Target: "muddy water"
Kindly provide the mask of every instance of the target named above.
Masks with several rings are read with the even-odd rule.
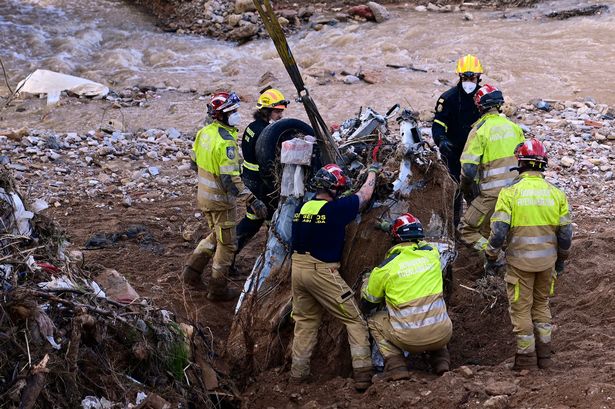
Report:
[[[448,88],[446,81],[454,82],[454,60],[465,52],[478,54],[487,70],[486,79],[501,88],[507,97],[516,102],[524,102],[531,98],[573,98],[577,96],[592,96],[605,103],[614,104],[615,62],[615,14],[551,21],[537,16],[555,4],[578,3],[566,0],[545,3],[537,10],[509,10],[504,13],[514,18],[503,18],[504,11],[474,11],[474,21],[464,21],[461,14],[420,13],[408,8],[393,8],[393,19],[382,24],[345,24],[296,34],[289,40],[309,88],[327,120],[338,121],[355,112],[360,105],[369,105],[381,111],[396,102],[423,109],[432,107],[438,95]],[[277,84],[291,96],[293,89],[270,41],[264,40],[249,43],[240,47],[204,38],[161,32],[149,16],[119,0],[5,0],[0,3],[0,52],[13,84],[36,68],[44,68],[80,76],[105,83],[116,89],[135,84],[162,85],[191,88],[201,91],[228,84],[250,99],[258,90],[257,81],[264,72],[271,71],[281,80]],[[313,76],[328,70],[337,73],[343,70],[354,72],[361,69],[377,70],[378,83],[347,85],[335,81],[321,86]],[[387,68],[386,64],[409,64],[426,69],[427,73]],[[601,1],[615,9],[615,0]],[[301,114],[297,104],[289,113]]]

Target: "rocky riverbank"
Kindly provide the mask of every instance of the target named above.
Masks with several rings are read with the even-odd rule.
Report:
[[[540,0],[479,0],[471,2],[460,0],[418,0],[414,1],[386,0],[378,3],[356,0],[340,0],[317,2],[313,1],[297,2],[285,0],[273,2],[279,16],[279,22],[288,33],[304,28],[319,30],[325,25],[333,25],[350,21],[359,22],[375,21],[381,22],[389,18],[387,7],[398,8],[412,7],[419,11],[442,12],[460,12],[483,7],[508,7],[531,6]],[[198,34],[230,41],[244,42],[254,38],[261,38],[267,36],[252,0],[223,1],[219,0],[156,0],[152,1],[140,0],[132,0],[154,15],[163,29],[181,34]]]
[[[176,197],[187,193],[196,183],[196,177],[190,169],[189,156],[193,135],[180,132],[174,128],[160,129],[154,128],[125,133],[120,120],[107,120],[98,128],[78,132],[58,133],[48,129],[25,128],[0,130],[0,162],[14,169],[17,180],[30,180],[35,194],[57,207],[69,205],[70,200],[89,199],[103,203],[108,200],[128,206],[137,201],[148,203]],[[589,97],[573,101],[547,101],[536,99],[525,104],[505,106],[505,112],[510,118],[524,127],[527,135],[534,135],[544,141],[550,153],[547,177],[567,190],[572,198],[584,198],[575,211],[592,215],[610,211],[610,199],[615,193],[614,163],[615,159],[615,108],[598,102]],[[137,103],[142,94],[154,99],[171,91],[160,90],[144,92],[135,87],[107,97],[116,108]],[[431,111],[421,112],[425,135],[429,134]]]

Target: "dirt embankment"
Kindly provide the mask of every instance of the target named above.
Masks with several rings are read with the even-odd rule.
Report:
[[[163,30],[181,33],[194,33],[227,40],[244,42],[254,38],[266,37],[266,33],[254,6],[252,0],[152,0],[131,0],[156,16]],[[351,20],[361,22],[372,21],[381,22],[388,12],[385,8],[413,7],[421,7],[423,11],[442,12],[462,11],[469,8],[492,7],[523,7],[533,5],[541,0],[477,0],[465,5],[463,0],[416,0],[412,1],[392,0],[380,1],[376,3],[358,0],[306,1],[281,0],[272,2],[277,10],[280,24],[289,32],[297,31],[302,28],[321,29],[323,24],[333,25]],[[367,4],[371,10],[366,12],[353,7]]]

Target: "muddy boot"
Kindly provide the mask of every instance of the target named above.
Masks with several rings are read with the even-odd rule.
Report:
[[[354,383],[354,387],[358,392],[362,392],[366,390],[372,384],[373,369],[371,366],[366,368],[362,368],[354,369],[353,374]]]
[[[385,359],[385,370],[383,378],[389,381],[401,380],[410,378],[410,374],[407,369],[406,363],[403,357],[399,355],[395,355]]]
[[[207,255],[199,253],[192,253],[187,259],[183,269],[182,276],[183,282],[191,286],[198,287],[203,286],[201,278],[203,271],[209,260],[209,258]]]
[[[227,281],[224,277],[220,277],[216,278],[212,277],[209,283],[209,291],[207,297],[210,301],[229,301],[239,297],[240,291],[236,289],[232,289],[227,287]]]
[[[450,355],[446,346],[440,349],[429,353],[430,362],[432,369],[435,374],[439,376],[450,370]]]
[[[514,364],[512,368],[514,370],[535,369],[537,366],[537,357],[536,352],[532,352],[527,354],[520,354],[518,353],[515,355]]]
[[[552,362],[551,357],[552,353],[551,344],[549,343],[543,343],[537,340],[536,345],[537,364],[540,369],[547,369],[552,366]]]

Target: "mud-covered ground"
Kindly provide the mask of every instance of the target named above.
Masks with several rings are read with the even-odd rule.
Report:
[[[615,368],[615,353],[610,347],[615,336],[612,326],[615,322],[612,266],[615,261],[611,250],[615,242],[615,230],[601,217],[579,219],[572,256],[567,271],[558,284],[558,294],[552,301],[556,327],[554,338],[555,366],[552,370],[517,374],[506,368],[514,352],[514,342],[507,314],[506,299],[486,298],[460,286],[476,287],[475,281],[480,275],[480,267],[465,249],[455,265],[453,291],[448,303],[455,329],[450,346],[454,371],[439,378],[419,370],[414,371],[412,380],[389,383],[378,381],[364,394],[354,392],[350,379],[321,375],[327,368],[313,367],[314,379],[304,386],[288,385],[286,368],[268,371],[252,381],[244,394],[244,407],[277,407],[379,407],[386,408],[405,407],[479,408],[492,396],[509,396],[495,400],[507,401],[511,407],[538,408],[562,408],[612,407],[615,389],[611,382]],[[124,273],[140,294],[190,320],[197,320],[212,330],[222,349],[232,316],[233,303],[214,304],[208,301],[202,292],[185,290],[178,279],[184,258],[191,250],[193,243],[184,242],[181,232],[182,222],[194,213],[194,191],[187,190],[184,197],[152,204],[139,204],[127,209],[115,202],[99,209],[89,201],[74,202],[67,208],[52,209],[48,211],[69,233],[75,246],[80,246],[95,232],[121,230],[133,224],[144,224],[162,247],[162,251],[155,253],[142,248],[136,243],[124,241],[111,248],[85,251],[86,262],[103,264]],[[240,271],[247,271],[263,244],[264,230],[242,254],[239,264]],[[418,358],[415,363],[418,368],[424,367],[424,363]]]

